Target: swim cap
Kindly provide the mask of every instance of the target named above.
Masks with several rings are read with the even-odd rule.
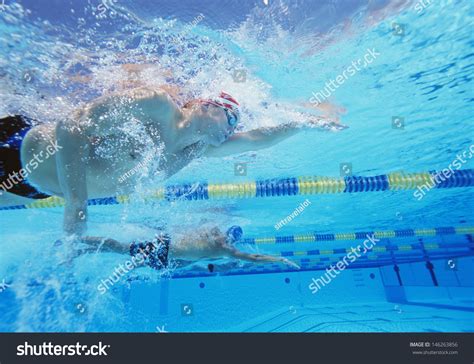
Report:
[[[240,240],[243,234],[243,231],[241,227],[236,225],[234,225],[227,230],[226,234],[227,238],[227,242],[232,244]]]
[[[234,98],[229,94],[223,91],[222,90],[218,97],[211,99],[204,100],[204,99],[198,100],[203,104],[210,104],[215,106],[220,107],[225,111],[227,118],[228,124],[233,127],[236,126],[240,119],[240,112],[239,107],[240,105],[235,98]]]

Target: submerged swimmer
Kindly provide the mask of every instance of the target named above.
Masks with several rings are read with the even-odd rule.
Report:
[[[115,95],[100,98],[69,118],[57,123],[38,124],[30,118],[18,115],[0,118],[0,206],[25,204],[54,195],[65,198],[64,229],[67,234],[81,236],[86,231],[87,211],[87,199],[104,197],[133,192],[140,174],[130,175],[132,171],[145,160],[150,160],[149,150],[159,151],[159,155],[152,156],[155,161],[151,175],[156,171],[166,177],[172,176],[196,158],[203,156],[226,156],[270,147],[303,130],[295,121],[282,126],[235,133],[240,118],[239,103],[231,96],[223,92],[216,98],[207,100],[199,99],[190,101],[180,109],[166,92],[143,87]],[[309,119],[310,124],[317,121]]]
[[[206,156],[219,157],[267,148],[278,143],[302,130],[301,125],[294,122],[281,126],[236,133],[236,128],[240,120],[239,103],[231,96],[223,91],[217,98],[192,100],[180,108],[165,91],[141,87],[114,95],[100,98],[66,119],[57,123],[38,124],[28,117],[17,115],[0,118],[0,206],[25,204],[54,195],[65,198],[64,221],[63,226],[67,235],[86,240],[87,200],[133,192],[140,174],[130,174],[146,160],[150,160],[149,150],[156,151],[153,173],[157,172],[166,177],[172,176],[197,157]],[[317,126],[320,119],[313,115],[307,114],[309,123]]]
[[[90,238],[83,241],[93,247],[91,250],[95,252],[99,251],[126,254],[130,254],[134,264],[145,265],[157,270],[160,270],[168,267],[170,259],[173,259],[176,267],[183,267],[204,260],[227,258],[225,257],[254,262],[275,262],[285,264],[297,269],[301,269],[298,265],[291,261],[283,257],[267,255],[246,253],[235,248],[234,244],[241,240],[243,233],[242,228],[238,226],[232,226],[225,234],[217,227],[210,229],[202,229],[172,241],[171,237],[167,234],[160,234],[150,241],[133,242],[132,244],[123,243],[113,239]],[[210,272],[214,272],[214,265],[209,263],[208,268]]]

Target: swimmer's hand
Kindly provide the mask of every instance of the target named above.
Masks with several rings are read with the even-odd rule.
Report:
[[[302,268],[294,262],[289,260],[285,258],[280,258],[280,261],[285,264],[293,268],[295,268],[299,270],[300,269]]]

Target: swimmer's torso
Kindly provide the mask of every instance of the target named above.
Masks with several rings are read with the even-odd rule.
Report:
[[[85,138],[87,146],[83,156],[85,163],[88,197],[92,198],[112,196],[117,193],[126,193],[131,191],[140,178],[158,175],[165,177],[174,173],[172,167],[178,160],[183,165],[187,164],[195,157],[189,151],[183,150],[178,146],[179,134],[177,122],[180,115],[173,104],[169,107],[156,106],[151,98],[139,97],[124,105],[112,105],[109,100],[100,100],[77,115],[72,122],[79,126]],[[36,127],[28,132],[22,144],[21,156],[23,167],[38,154],[48,155],[45,151],[48,145],[55,142],[55,124],[44,124]],[[61,196],[61,190],[58,179],[56,162],[57,156],[53,154],[47,158],[42,158],[42,162],[28,176],[28,180],[44,192]]]
[[[197,232],[191,236],[176,237],[176,239],[173,239],[170,245],[171,256],[175,258],[194,260],[209,258],[221,258],[226,255],[225,251],[222,244],[222,237],[217,237],[206,231]]]

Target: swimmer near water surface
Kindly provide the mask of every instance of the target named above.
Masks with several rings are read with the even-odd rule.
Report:
[[[140,87],[102,97],[55,123],[42,123],[30,116],[18,115],[6,116],[0,119],[0,193],[0,206],[24,204],[51,196],[59,196],[65,199],[63,227],[66,236],[78,242],[95,244],[99,241],[111,242],[107,248],[118,247],[121,252],[125,248],[112,239],[87,236],[87,200],[133,192],[140,175],[131,173],[138,165],[153,164],[152,174],[159,173],[166,179],[175,174],[195,159],[205,157],[221,157],[268,148],[304,130],[314,130],[321,129],[337,131],[346,128],[336,120],[324,120],[310,112],[292,110],[281,104],[275,104],[276,109],[291,115],[300,120],[304,118],[307,122],[302,124],[293,120],[279,126],[256,129],[245,132],[237,132],[241,117],[240,105],[236,98],[225,92],[220,92],[215,98],[190,100],[179,107],[171,95],[160,88]],[[231,246],[225,236],[217,228],[203,235],[190,234],[184,241],[174,241],[170,246],[170,251],[179,258],[187,256],[229,257],[254,261],[276,261],[296,266],[285,259],[243,253]],[[130,137],[126,127],[132,126],[141,133],[138,137]],[[148,155],[150,150],[159,152],[159,156]],[[138,245],[133,249],[144,248]],[[148,163],[154,160],[158,163]]]

